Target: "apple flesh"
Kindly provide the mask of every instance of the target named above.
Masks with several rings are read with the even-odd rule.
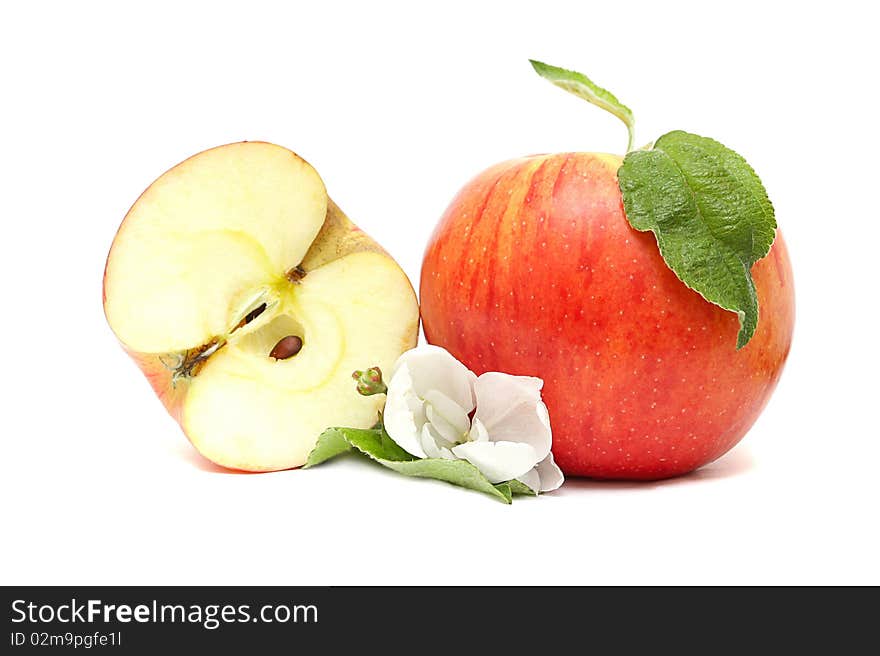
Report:
[[[553,430],[553,454],[567,475],[625,479],[658,479],[686,473],[721,456],[740,440],[762,411],[777,383],[791,344],[794,316],[792,273],[784,240],[779,232],[770,253],[751,269],[761,307],[757,331],[746,347],[736,351],[737,316],[711,304],[684,285],[664,263],[652,234],[634,231],[626,220],[616,173],[623,159],[611,154],[570,153],[515,159],[490,168],[466,185],[449,206],[430,240],[423,261],[420,292],[423,327],[428,341],[444,347],[478,374],[491,370],[542,377]]]
[[[376,420],[384,398],[358,396],[350,373],[373,365],[389,370],[401,353],[417,344],[418,307],[410,281],[392,258],[355,226],[328,197],[322,180],[309,164],[287,149],[268,143],[246,142],[223,146],[200,153],[166,172],[141,195],[120,226],[107,259],[104,281],[104,309],[111,328],[149,380],[160,399],[201,454],[224,467],[250,471],[280,470],[303,465],[320,432],[331,426],[370,427]]]

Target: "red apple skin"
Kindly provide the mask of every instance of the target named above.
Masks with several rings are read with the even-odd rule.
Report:
[[[569,153],[515,159],[492,167],[468,183],[452,201],[428,243],[421,275],[421,313],[427,341],[447,349],[477,373],[497,371],[542,377],[553,430],[553,454],[566,475],[598,478],[655,480],[687,473],[720,457],[740,441],[765,406],[778,381],[791,344],[794,319],[794,295],[792,273],[786,246],[779,232],[769,255],[751,269],[761,306],[757,331],[746,347],[736,351],[737,316],[710,303],[684,285],[663,262],[653,234],[634,231],[626,220],[616,174],[622,158],[605,154]]]

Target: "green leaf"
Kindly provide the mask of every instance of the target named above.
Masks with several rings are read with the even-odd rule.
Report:
[[[522,495],[537,496],[538,492],[534,490],[525,484],[518,480],[512,480],[507,483],[511,487],[512,494],[517,495]]]
[[[512,497],[513,495],[510,483],[508,482],[502,482],[493,486],[496,491],[501,495],[503,501],[508,504],[512,504]]]
[[[758,176],[741,156],[714,140],[675,130],[659,138],[652,149],[629,152],[617,173],[627,219],[635,230],[653,232],[666,265],[690,288],[698,292],[707,300],[738,315],[740,323],[736,349],[746,345],[755,333],[758,320],[758,301],[751,273],[751,265],[768,254],[775,237],[776,224],[773,207]]]
[[[303,468],[308,468],[322,463],[343,453],[350,451],[352,447],[342,432],[336,429],[331,428],[322,433],[319,437],[316,445],[310,453]]]
[[[315,446],[309,455],[303,468],[308,468],[322,463],[353,448],[377,460],[396,461],[414,461],[415,457],[400,448],[387,434],[381,426],[368,429],[340,428],[330,428],[323,432],[319,437]]]
[[[368,456],[382,465],[404,475],[441,480],[463,487],[486,493],[506,503],[511,503],[513,494],[535,494],[529,488],[516,481],[502,483],[494,485],[472,464],[463,460],[419,459],[406,452],[393,441],[382,428],[367,429],[331,428],[320,435],[316,445],[308,458],[304,468],[312,467],[353,448]]]
[[[584,75],[577,72],[557,67],[533,60],[529,60],[536,72],[542,77],[557,86],[609,112],[617,117],[626,125],[628,133],[628,140],[627,151],[631,151],[634,140],[634,116],[631,110],[617,99],[611,92],[597,85]]]
[[[453,460],[426,458],[409,461],[396,461],[378,460],[381,464],[402,474],[416,477],[431,478],[448,482],[459,486],[489,494],[498,498],[506,503],[511,503],[511,491],[509,483],[491,484],[475,466],[464,460]]]

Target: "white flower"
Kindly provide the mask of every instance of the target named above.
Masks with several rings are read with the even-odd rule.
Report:
[[[465,459],[475,465],[492,484],[517,479],[539,493],[554,490],[563,483],[563,475],[552,459],[551,448],[552,436],[547,408],[541,400],[542,379],[488,371],[478,377],[444,349],[429,345],[407,351],[397,360],[388,386],[384,420],[387,433],[402,449],[419,458]]]

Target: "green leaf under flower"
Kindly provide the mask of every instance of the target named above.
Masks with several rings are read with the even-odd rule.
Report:
[[[536,495],[535,491],[519,481],[510,481],[493,485],[475,466],[464,460],[452,460],[429,458],[419,459],[406,452],[394,442],[381,426],[372,429],[330,428],[321,434],[304,467],[309,468],[353,449],[369,457],[384,466],[404,475],[441,480],[463,487],[485,493],[510,505],[514,494]]]

